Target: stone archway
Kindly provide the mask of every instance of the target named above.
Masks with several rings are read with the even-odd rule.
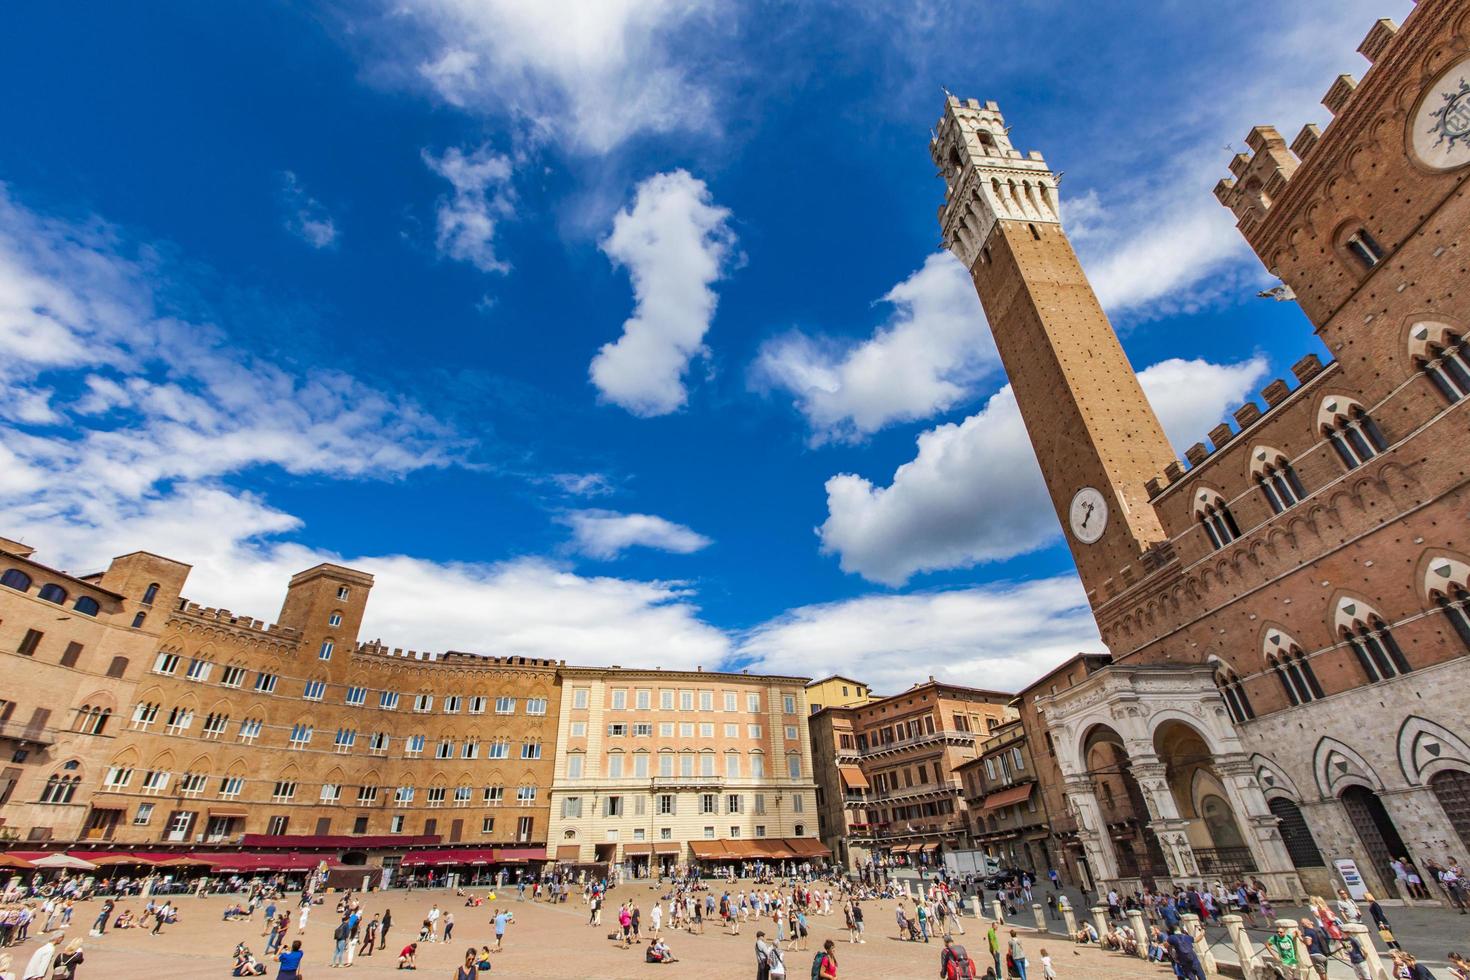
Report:
[[[1451,825],[1459,837],[1462,847],[1470,850],[1470,773],[1462,769],[1443,769],[1429,779],[1428,785],[1444,811]]]
[[[1339,796],[1349,820],[1385,890],[1393,887],[1397,876],[1390,862],[1397,858],[1406,856],[1408,851],[1396,826],[1378,794],[1357,782],[1343,788]]]
[[[1116,878],[1127,886],[1137,882],[1140,886],[1155,887],[1171,873],[1150,818],[1150,811],[1124,739],[1113,726],[1097,723],[1083,737],[1082,756],[1085,766],[1084,775],[1100,813],[1099,829],[1109,849],[1116,868]]]
[[[1138,802],[1147,814],[1146,827],[1157,841],[1166,880],[1162,886],[1247,874],[1262,879],[1271,895],[1301,897],[1304,892],[1256,773],[1259,767],[1251,761],[1233,725],[1209,665],[1113,666],[1098,671],[1065,691],[1036,698],[1036,708],[1046,717],[1066,786],[1068,806],[1078,825],[1077,834],[1100,889],[1131,885],[1107,836],[1111,829],[1091,773],[1099,768],[1098,745],[1111,743],[1138,789]],[[1219,847],[1202,814],[1204,794],[1219,797],[1209,808],[1218,834],[1231,824],[1244,847]],[[1195,859],[1197,848],[1211,860],[1207,868]],[[1196,784],[1210,792],[1195,793]]]

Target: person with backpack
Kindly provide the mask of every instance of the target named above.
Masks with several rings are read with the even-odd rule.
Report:
[[[331,963],[332,968],[344,965],[350,929],[348,916],[344,915],[334,930],[333,937],[335,945]]]
[[[947,934],[943,937],[944,945],[940,955],[940,980],[976,980],[976,967],[963,946],[955,944],[951,936]]]
[[[823,949],[815,955],[810,976],[812,980],[835,980],[838,976],[838,967],[835,955],[835,942],[829,938],[823,945]]]

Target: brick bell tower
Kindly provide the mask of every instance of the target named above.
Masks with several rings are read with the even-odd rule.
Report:
[[[1060,223],[1057,178],[1037,151],[1026,155],[1013,148],[998,105],[949,96],[930,151],[946,182],[946,200],[938,215],[944,243],[969,269],[1084,586],[1097,604],[1096,589],[1166,536],[1143,486],[1176,458]]]

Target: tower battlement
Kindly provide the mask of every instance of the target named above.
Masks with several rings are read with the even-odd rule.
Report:
[[[1324,137],[1324,131],[1315,124],[1306,124],[1288,146],[1274,126],[1255,126],[1245,138],[1250,153],[1237,153],[1228,164],[1232,176],[1221,180],[1214,189],[1216,198],[1236,216],[1238,229],[1257,253],[1265,260],[1264,247],[1268,236],[1264,230],[1268,217],[1302,164],[1312,154]],[[1399,29],[1391,19],[1377,20],[1357,50],[1371,62],[1377,62],[1388,50]],[[1352,75],[1342,74],[1335,78],[1321,102],[1334,117],[1333,122],[1344,115],[1360,86]],[[1327,133],[1334,133],[1333,123],[1329,123]]]
[[[972,268],[995,225],[1000,219],[1060,225],[1057,179],[1039,152],[1022,153],[1013,146],[997,103],[948,96],[943,116],[936,126],[930,145],[931,156],[946,184],[946,201],[937,211],[945,248],[951,249],[967,266]]]

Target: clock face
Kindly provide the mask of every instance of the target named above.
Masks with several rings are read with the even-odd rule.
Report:
[[[1470,58],[1464,58],[1439,76],[1423,94],[1410,122],[1409,143],[1414,156],[1428,168],[1439,171],[1455,169],[1470,163]]]
[[[1084,487],[1075,494],[1069,507],[1069,522],[1072,533],[1077,540],[1085,544],[1095,543],[1102,535],[1105,529],[1108,517],[1108,507],[1103,495],[1094,487]]]

